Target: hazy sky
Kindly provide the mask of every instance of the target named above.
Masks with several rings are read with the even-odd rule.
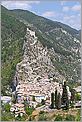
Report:
[[[52,20],[61,22],[66,24],[76,29],[81,29],[81,17],[80,13],[81,9],[81,5],[80,2],[68,1],[70,2],[62,1],[57,1],[53,0],[55,1],[2,1],[2,5],[9,9],[21,9],[28,10],[36,14],[47,18]]]

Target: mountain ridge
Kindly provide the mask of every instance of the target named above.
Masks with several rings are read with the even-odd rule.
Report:
[[[31,30],[35,31],[36,35],[43,46],[48,48],[49,54],[52,62],[55,68],[58,70],[59,74],[63,75],[72,85],[73,81],[74,83],[80,80],[80,71],[81,73],[80,64],[80,59],[81,61],[80,52],[80,47],[81,47],[79,31],[72,29],[58,22],[54,22],[52,21],[36,15],[31,12],[25,11],[24,10],[22,11],[26,13],[25,14],[21,12],[19,10],[18,14],[16,9],[16,13],[15,11],[6,9],[4,11],[4,7],[1,6],[2,12],[1,14],[2,18],[2,24],[1,22],[2,29],[2,64],[6,64],[2,67],[2,85],[6,87],[5,84],[6,80],[7,82],[6,84],[7,86],[10,81],[11,83],[15,74],[16,68],[16,64],[20,62],[21,61],[24,54],[23,46],[25,38],[26,29],[27,27]],[[10,73],[9,75],[5,73],[7,73],[6,65],[12,66],[12,68],[9,67],[8,70]],[[11,50],[12,47],[12,51],[10,55],[9,50],[9,49]],[[12,59],[11,62],[13,63],[9,63],[9,60]],[[3,48],[5,45],[6,43],[6,49]],[[13,76],[11,75],[12,73],[11,71],[13,71]],[[6,40],[3,38],[4,36],[6,39]],[[7,56],[8,59],[6,59],[6,55]],[[18,54],[17,57],[15,55]],[[19,15],[19,12],[21,13]],[[65,30],[68,29],[68,31]],[[13,31],[8,31],[11,30]],[[10,46],[11,48],[8,47]],[[14,71],[13,69],[14,66]],[[8,25],[9,23],[9,27]],[[73,32],[71,31],[73,30]],[[78,37],[77,35],[78,33]],[[10,38],[9,36],[10,34]],[[30,36],[29,38],[31,38]],[[15,54],[14,52],[15,50]],[[3,55],[4,53],[5,55]],[[14,55],[12,55],[13,53]],[[11,41],[12,40],[14,41]],[[14,46],[16,47],[13,47]],[[6,54],[7,53],[9,54]]]
[[[54,21],[50,19],[44,17],[32,12],[27,10],[17,9],[12,9],[14,10],[9,10],[14,12],[18,11],[21,12],[19,11],[23,12],[21,11],[25,12],[29,12],[34,15],[42,18],[50,21],[62,24],[65,26],[69,27],[74,30],[75,30],[76,34],[77,32],[78,31],[78,32],[80,31],[76,29],[64,23],[56,21]]]

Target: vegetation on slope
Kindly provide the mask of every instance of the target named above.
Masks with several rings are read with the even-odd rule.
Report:
[[[22,23],[20,22],[15,18],[10,15],[10,12],[3,7],[1,7],[2,12],[1,13],[1,17],[2,21],[1,26],[1,51],[2,49],[1,56],[2,67],[1,74],[1,78],[2,78],[1,82],[2,88],[1,86],[2,90],[1,88],[3,94],[5,94],[6,89],[9,84],[10,86],[10,84],[13,79],[15,72],[16,65],[19,61],[20,62],[21,59],[23,54],[23,48],[22,50],[24,39],[24,38],[26,31],[26,26]]]

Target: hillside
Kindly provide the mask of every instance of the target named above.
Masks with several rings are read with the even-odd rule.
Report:
[[[26,31],[24,30],[26,30],[26,26],[22,23],[20,22],[15,18],[11,16],[8,10],[2,7],[1,8],[2,12],[1,13],[1,22],[2,20],[1,25],[1,48],[2,46],[1,51],[1,60],[2,64],[1,75],[2,80],[1,82],[2,88],[1,86],[2,93],[6,93],[3,91],[6,91],[7,87],[8,89],[12,81],[15,74],[16,64],[21,60],[23,53],[22,46],[23,48],[24,39],[23,39],[25,35]]]
[[[59,22],[50,20],[40,16],[38,16],[31,12],[24,10],[16,9],[18,10],[11,10],[11,11],[14,15],[15,17],[22,21],[26,24],[29,24],[27,23],[34,25],[32,26],[36,26],[34,27],[43,32],[45,32],[55,28],[61,28],[65,30],[72,35],[72,36],[80,39],[79,31],[78,31],[75,29],[74,29],[67,25]],[[44,25],[46,26],[43,26]]]
[[[64,24],[57,22],[52,21],[36,15],[28,11],[20,10],[14,10],[10,11],[1,6],[1,10],[2,10],[1,14],[2,24],[1,22],[2,34],[1,33],[2,41],[2,83],[2,93],[4,93],[4,88],[7,88],[7,84],[8,86],[10,82],[11,83],[14,77],[16,69],[16,64],[20,62],[22,60],[22,56],[24,55],[23,47],[25,34],[26,34],[26,29],[27,27],[32,30],[36,32],[36,35],[43,47],[47,47],[49,49],[47,49],[49,53],[50,59],[54,67],[61,76],[66,78],[69,82],[70,83],[77,82],[82,79],[80,77],[81,72],[80,63],[81,65],[80,49],[81,45],[80,41],[80,36],[79,31],[76,30]]]

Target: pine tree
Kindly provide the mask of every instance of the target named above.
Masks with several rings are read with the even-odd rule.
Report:
[[[35,96],[33,96],[32,99],[32,101],[35,101]]]
[[[69,105],[68,94],[66,86],[66,82],[65,81],[63,87],[62,100],[62,105],[64,105],[64,109],[66,109],[66,111],[69,107]]]
[[[41,104],[44,105],[45,105],[45,101],[46,100],[42,99]]]
[[[51,109],[54,109],[54,93],[51,93]]]
[[[73,103],[75,100],[75,90],[73,89],[71,89],[71,102]]]
[[[57,108],[57,88],[55,91],[55,108]]]
[[[70,90],[71,92],[70,104],[71,108],[74,108],[75,96],[75,90],[73,89]]]
[[[57,100],[57,109],[61,109],[61,97],[60,93],[58,93]]]

